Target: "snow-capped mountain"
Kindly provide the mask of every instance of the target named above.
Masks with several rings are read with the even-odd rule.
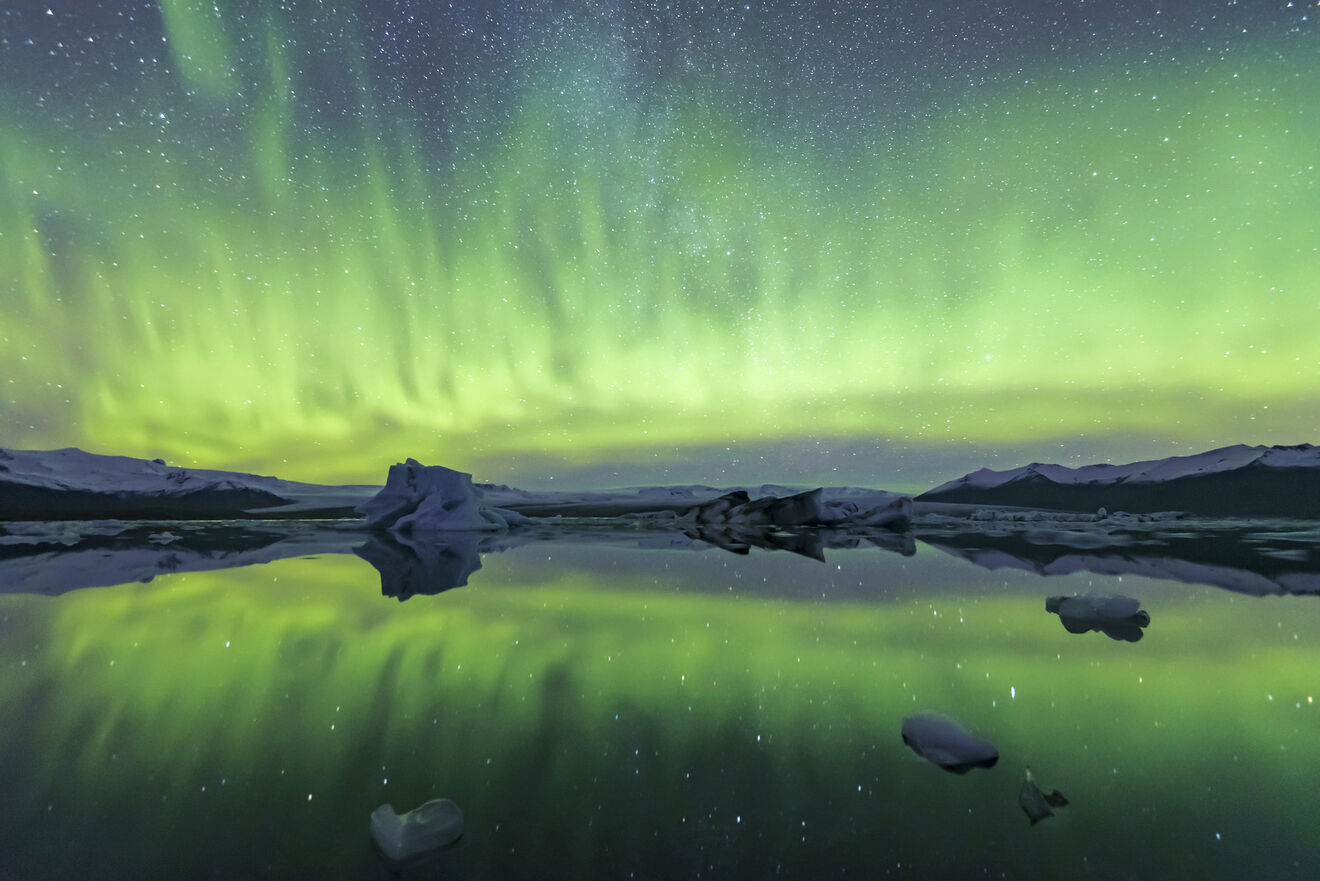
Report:
[[[73,448],[47,451],[0,449],[0,521],[121,518],[130,519],[200,519],[301,517],[306,518],[344,516],[377,491],[377,487],[323,486],[243,473],[173,467],[163,461],[94,454]]]
[[[1216,516],[1269,516],[1320,517],[1320,447],[1306,444],[1291,446],[1232,446],[1193,455],[1119,465],[1099,464],[1077,468],[1036,463],[1005,471],[982,469],[918,495],[917,501],[994,505],[1081,511],[1094,511],[1101,507],[1138,513],[1158,511],[1183,511]]]

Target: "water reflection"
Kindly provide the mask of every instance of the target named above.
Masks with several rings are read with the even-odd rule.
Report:
[[[248,521],[225,522],[189,521],[127,521],[4,523],[0,528],[0,591],[56,595],[83,588],[147,582],[160,575],[228,569],[326,553],[345,553],[362,540],[361,532],[346,532],[338,522]]]
[[[1100,596],[1086,595],[1046,597],[1045,605],[1046,611],[1058,615],[1065,629],[1070,633],[1079,634],[1098,631],[1117,641],[1136,642],[1140,640],[1150,622],[1149,613],[1140,608],[1140,601],[1124,596]]]
[[[584,530],[581,540],[378,547],[368,554],[395,560],[377,571],[355,552],[367,537],[328,529],[277,538],[259,528],[240,553],[274,555],[283,541],[299,541],[314,554],[222,571],[182,571],[106,590],[0,595],[0,700],[11,721],[0,733],[0,878],[104,877],[387,877],[366,820],[383,803],[411,808],[443,795],[462,806],[466,831],[433,865],[405,869],[405,877],[497,878],[670,877],[1040,877],[1041,867],[1082,866],[1090,877],[1312,877],[1320,868],[1312,781],[1320,770],[1313,670],[1320,664],[1320,607],[1305,597],[1257,598],[1169,581],[984,569],[919,542],[908,556],[865,539],[817,558],[754,547],[733,555],[685,535]],[[1159,624],[1138,646],[1069,635],[1040,605],[1043,595],[1140,596]],[[993,744],[999,763],[962,776],[944,773],[910,751],[897,736],[906,718],[935,710]],[[1021,824],[1027,764],[1073,803],[1044,824]],[[201,561],[222,559],[195,535],[157,525],[137,549],[191,547]],[[413,601],[382,603],[374,585],[405,549]],[[464,577],[470,584],[421,598],[422,590]]]
[[[1312,521],[1183,520],[1176,523],[1109,530],[973,529],[969,525],[917,530],[919,540],[987,569],[1018,568],[1049,576],[1086,572],[1102,575],[1137,576],[1216,586],[1231,591],[1260,596],[1275,594],[1320,594],[1320,532]]]
[[[403,600],[418,594],[436,594],[465,584],[480,569],[482,556],[531,545],[617,546],[694,551],[717,549],[745,556],[755,549],[784,552],[824,563],[828,553],[874,547],[911,557],[919,541],[987,570],[1021,569],[1049,576],[1089,573],[1113,576],[1137,576],[1213,586],[1245,594],[1320,594],[1320,530],[1310,521],[1188,521],[1130,524],[1108,529],[1017,528],[943,519],[901,533],[882,528],[769,528],[693,523],[667,528],[585,519],[560,521],[499,534],[455,532],[405,536],[364,530],[357,523],[332,521],[128,522],[5,524],[8,535],[0,535],[0,583],[5,591],[57,594],[80,588],[149,581],[159,575],[237,567],[318,554],[358,554],[379,570],[383,595]],[[1140,637],[1140,626],[1116,638]]]
[[[443,542],[421,542],[381,532],[370,536],[365,543],[353,547],[353,552],[373,565],[380,574],[382,595],[404,601],[416,595],[434,595],[453,588],[466,585],[470,576],[481,568],[481,555],[501,547],[491,537],[476,533],[457,533]]]

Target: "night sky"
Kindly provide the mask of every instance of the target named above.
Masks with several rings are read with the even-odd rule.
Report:
[[[0,446],[71,447],[306,479],[382,481],[387,465],[406,456],[529,487],[693,481],[843,483],[913,490],[978,467],[1154,458],[1236,443],[1300,443],[1320,436],[1320,4],[1297,2],[738,2],[82,2],[0,6]]]

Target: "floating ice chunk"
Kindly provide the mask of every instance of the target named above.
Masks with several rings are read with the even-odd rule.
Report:
[[[860,493],[858,498],[830,505],[830,509],[841,517],[842,522],[848,525],[866,527],[883,527],[895,530],[903,530],[911,527],[913,512],[913,501],[910,497],[879,491]]]
[[[749,525],[757,525],[791,527],[826,523],[825,509],[823,501],[823,489],[818,489],[782,497],[769,496],[749,502],[742,506],[739,519]]]
[[[1019,803],[1029,819],[1031,827],[1041,820],[1054,815],[1053,808],[1065,806],[1069,803],[1067,799],[1057,788],[1047,795],[1035,783],[1030,769],[1027,769],[1025,778],[1019,792]]]
[[[441,466],[425,466],[410,458],[405,462],[391,466],[385,487],[371,499],[359,506],[357,510],[366,516],[366,527],[407,533],[475,530],[482,531],[500,531],[508,529],[508,520],[499,509],[482,504],[482,493],[473,485],[471,475]]]
[[[996,748],[990,743],[966,732],[957,722],[936,714],[923,713],[904,718],[902,726],[902,736],[904,743],[920,756],[950,772],[962,774],[976,767],[991,768],[998,761],[999,755]]]
[[[1126,596],[1100,596],[1086,595],[1046,597],[1046,611],[1058,614],[1065,628],[1071,633],[1079,634],[1097,630],[1117,641],[1136,642],[1143,637],[1143,629],[1151,623],[1149,613],[1140,608],[1140,601]]]
[[[768,485],[760,488],[764,495],[752,500],[747,490],[736,490],[706,501],[684,511],[678,520],[700,524],[728,524],[741,527],[774,527],[789,528],[815,526],[846,527],[883,527],[891,529],[904,529],[910,526],[912,517],[912,501],[910,497],[881,491],[840,488],[818,488],[803,492],[780,495],[782,488]]]
[[[704,503],[687,512],[699,523],[727,522],[733,513],[741,510],[751,500],[746,490],[736,490]]]
[[[370,832],[374,842],[386,858],[395,863],[403,863],[453,843],[463,834],[464,824],[462,811],[456,803],[448,799],[438,798],[427,802],[415,809],[401,815],[396,813],[392,804],[384,804],[373,811],[370,820]]]

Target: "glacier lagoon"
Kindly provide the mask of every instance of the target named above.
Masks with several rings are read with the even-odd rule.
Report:
[[[1163,565],[1184,580],[1086,571],[1086,563],[1035,560],[1000,535],[980,548],[961,530],[941,548],[924,541],[811,549],[825,560],[783,551],[651,546],[653,536],[589,535],[477,550],[478,570],[463,569],[467,584],[405,600],[382,595],[382,576],[363,557],[311,542],[296,557],[220,571],[183,571],[111,587],[0,595],[0,698],[9,718],[0,735],[0,878],[102,877],[323,878],[845,877],[1308,878],[1320,871],[1320,809],[1312,787],[1320,771],[1320,595],[1263,595],[1193,582],[1205,563]],[[368,828],[373,810],[389,802],[401,813],[436,798],[452,799],[466,818],[462,839],[408,866],[393,866],[374,848]],[[943,714],[999,750],[996,766],[950,775],[903,745],[903,719],[927,711]],[[1136,641],[1069,629],[1046,600],[1071,595],[1134,597],[1149,618]],[[1270,564],[1309,569],[1316,552],[1309,533],[1268,524],[1245,539]],[[1018,800],[1028,770],[1046,792],[1057,788],[1069,803],[1034,825]],[[1195,528],[1180,524],[1178,539],[1197,544]],[[1223,547],[1225,536],[1201,533],[1200,543]],[[1114,568],[1094,551],[1090,569]]]

